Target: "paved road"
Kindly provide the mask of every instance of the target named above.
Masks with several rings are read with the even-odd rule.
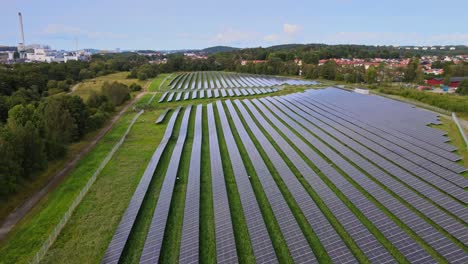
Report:
[[[23,204],[8,215],[3,222],[0,228],[0,240],[4,239],[6,236],[21,219],[26,216],[29,211],[48,193],[55,189],[76,165],[81,158],[90,152],[99,141],[113,126],[122,115],[141,97],[146,94],[146,91],[139,94],[125,105],[110,121],[106,126],[102,128],[92,141],[77,155],[67,162],[65,166],[50,179],[47,184],[35,193],[23,203]]]

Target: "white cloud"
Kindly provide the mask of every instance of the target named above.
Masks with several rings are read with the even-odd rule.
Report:
[[[108,39],[121,39],[129,37],[124,34],[117,34],[110,32],[94,31],[84,30],[78,27],[71,26],[59,24],[48,24],[46,28],[43,30],[43,34],[57,36],[66,36],[70,37],[83,36],[93,39],[107,38]]]
[[[285,34],[292,35],[296,34],[300,29],[300,26],[294,24],[290,24],[287,23],[283,24],[283,31]]]

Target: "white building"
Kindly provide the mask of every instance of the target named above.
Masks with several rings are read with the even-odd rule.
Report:
[[[81,60],[85,60],[86,56],[79,52],[70,53],[64,52],[60,52],[46,48],[35,48],[33,53],[27,53],[26,55],[26,59],[33,62],[65,62],[75,60],[73,61]]]

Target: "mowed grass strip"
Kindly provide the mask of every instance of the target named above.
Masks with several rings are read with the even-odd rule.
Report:
[[[184,213],[186,192],[188,180],[188,174],[190,167],[191,152],[193,143],[196,107],[192,107],[188,123],[187,134],[183,148],[177,174],[176,182],[174,188],[167,222],[159,261],[162,263],[178,263],[182,233]]]
[[[206,106],[203,107],[202,124],[203,134],[202,138],[201,163],[201,170],[200,181],[201,179],[200,194],[200,263],[207,264],[212,263],[216,263],[216,253],[215,228],[213,202],[212,183],[210,164],[210,150],[208,132],[207,111]]]
[[[216,105],[214,105],[214,112],[215,118],[222,163],[228,196],[235,239],[239,263],[255,263],[255,259],[247,228],[241,203],[233,171],[232,165],[230,162],[229,154],[227,148],[218,112],[216,109]]]
[[[178,136],[182,118],[182,114],[179,112],[178,118],[177,118],[170,138],[157,166],[151,182],[134,226],[132,230],[123,253],[120,260],[120,263],[138,263],[140,259],[153,216],[157,202],[165,176]],[[170,118],[166,118],[163,123],[165,128]],[[168,117],[172,116],[172,113],[168,115]]]
[[[247,152],[238,133],[231,116],[226,106],[223,104],[231,129],[233,135],[242,158],[245,167],[249,176],[258,203],[262,213],[263,217],[277,256],[280,263],[293,263],[293,260],[289,252],[289,250],[280,228],[264,190]]]
[[[121,138],[135,114],[131,111],[122,116],[111,131],[106,134],[91,152],[80,160],[77,165],[58,188],[44,197],[24,219],[20,221],[5,240],[0,249],[0,259],[6,263],[25,263],[29,262],[39,249],[72,203],[102,161],[112,148]]]
[[[312,229],[303,213],[281,177],[256,137],[250,129],[247,130],[255,145],[262,157],[280,190],[301,229],[318,260],[321,263],[329,263],[331,260],[322,245],[319,239]],[[269,141],[273,144],[273,140],[271,137],[261,126],[255,118],[251,115],[252,118],[258,127]],[[248,125],[238,109],[237,105],[234,105],[245,128],[248,128]],[[285,159],[284,154],[278,151],[279,155],[287,162]],[[246,110],[250,113],[250,112],[246,106]],[[289,168],[293,164],[288,164]]]

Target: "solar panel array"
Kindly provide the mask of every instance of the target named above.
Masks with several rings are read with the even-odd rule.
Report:
[[[295,263],[315,263],[325,255],[332,263],[355,263],[364,258],[371,263],[395,263],[403,260],[412,263],[436,263],[443,260],[449,263],[468,263],[468,208],[467,180],[461,173],[467,169],[454,162],[461,158],[453,152],[456,148],[449,144],[445,132],[426,125],[441,123],[437,114],[384,98],[352,93],[338,89],[330,88],[282,96],[208,103],[205,116],[202,105],[196,106],[192,146],[190,160],[185,200],[179,258],[180,263],[200,263],[201,228],[200,201],[202,139],[208,140],[212,189],[216,263],[239,263],[239,244],[245,242],[235,235],[238,228],[244,228],[234,222],[230,195],[238,195],[253,256],[256,262],[278,263],[278,247],[282,247]],[[191,107],[187,107],[181,120],[180,131],[166,172],[140,260],[143,263],[158,263],[167,223],[174,188],[187,133]],[[180,108],[174,111],[163,139],[155,152],[107,250],[102,263],[118,263],[159,160],[171,137]],[[167,98],[212,97],[243,95],[267,91],[262,87],[246,89],[240,83],[257,81],[248,76],[218,75],[212,71],[178,76],[172,84],[177,89],[196,89],[207,86],[240,85],[235,89],[219,89],[170,92],[162,96]],[[270,208],[276,224],[266,222],[265,210],[261,210],[262,205]],[[306,229],[314,233],[319,244],[315,244],[306,234]],[[233,180],[225,178],[226,165],[233,173]],[[207,118],[207,133],[202,133],[203,118]],[[235,186],[237,192],[228,194],[228,190],[233,191],[227,183]],[[224,141],[226,152],[221,151],[219,142]],[[275,232],[281,235],[282,240],[272,239]],[[298,222],[299,217],[305,219],[305,223]],[[272,226],[277,226],[278,230],[271,230]]]
[[[170,89],[210,89],[233,88],[262,87],[269,87],[278,86],[286,84],[291,85],[313,85],[318,83],[314,81],[308,81],[297,79],[260,75],[220,72],[191,72],[189,73],[184,73],[180,74],[169,83]]]
[[[196,109],[194,133],[190,164],[186,194],[184,216],[182,235],[180,250],[179,263],[198,263],[199,249],[199,225],[200,193],[200,178],[202,131],[202,105],[198,105]]]
[[[199,99],[216,97],[214,98],[223,97],[234,97],[255,95],[259,95],[276,92],[279,90],[276,88],[271,88],[253,89],[249,88],[245,89],[231,88],[233,89],[214,89],[194,90],[190,90],[179,92],[173,92],[169,91],[164,93],[158,102],[160,103],[165,102],[170,102],[175,101],[195,99],[199,98]]]
[[[237,263],[238,261],[235,241],[227,192],[220,152],[217,133],[214,113],[212,104],[208,104],[207,109],[208,129],[210,153],[210,163],[212,182],[212,186],[215,227],[216,247],[217,263]]]

